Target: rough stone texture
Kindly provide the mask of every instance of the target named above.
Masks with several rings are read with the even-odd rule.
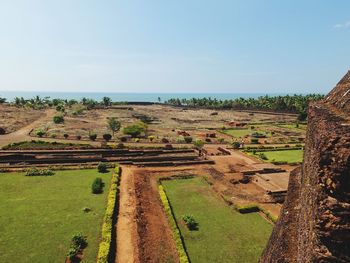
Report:
[[[293,172],[291,176],[287,197],[279,219],[270,238],[268,245],[259,262],[350,262],[350,115],[350,71],[344,77],[323,101],[311,104],[309,108],[308,126],[304,162],[301,169]]]

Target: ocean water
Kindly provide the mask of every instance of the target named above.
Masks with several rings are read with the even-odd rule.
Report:
[[[232,99],[241,97],[244,98],[255,98],[266,95],[272,96],[281,95],[288,95],[285,93],[272,93],[268,94],[264,93],[112,93],[72,92],[43,92],[13,91],[0,91],[0,97],[5,98],[9,101],[11,101],[16,97],[22,97],[26,99],[30,99],[38,95],[42,98],[46,97],[64,99],[74,99],[79,100],[84,97],[100,101],[104,97],[110,97],[112,101],[119,102],[158,102],[158,97],[163,101],[173,98],[185,99],[198,98],[210,97],[214,99],[215,98],[219,100]]]

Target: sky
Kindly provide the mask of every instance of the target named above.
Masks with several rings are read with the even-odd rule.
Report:
[[[327,93],[350,68],[350,0],[327,1],[311,0],[160,0],[21,0],[0,0],[0,90],[12,91],[109,92],[155,92],[170,93],[179,92],[202,93]]]

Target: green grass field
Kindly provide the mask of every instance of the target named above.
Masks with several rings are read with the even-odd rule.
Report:
[[[292,130],[299,132],[304,130],[305,132],[307,125],[305,124],[299,124],[298,128],[297,126],[296,128],[296,124],[280,124],[276,126],[279,127],[280,127]]]
[[[257,132],[265,134],[268,136],[269,135],[260,130],[242,129],[227,129],[225,130],[221,130],[221,132],[231,136],[234,137],[243,137],[247,135],[251,135],[252,133]]]
[[[273,161],[280,162],[286,162],[291,163],[302,162],[303,160],[303,150],[283,150],[281,151],[265,151],[263,152],[268,159],[267,161],[269,162]],[[259,154],[258,152],[257,155]]]
[[[95,170],[68,170],[66,171],[58,171],[52,176],[38,176],[28,177],[18,173],[8,173],[0,174],[0,261],[5,262],[59,262],[63,263],[70,244],[72,235],[79,232],[87,235],[88,245],[84,252],[84,262],[96,262],[99,240],[111,177],[111,173],[100,174]],[[105,185],[103,194],[95,195],[91,193],[91,184],[95,177],[102,177]],[[88,213],[81,211],[86,206],[93,210]]]
[[[163,181],[163,185],[165,189],[172,207],[181,232],[184,238],[186,248],[192,263],[233,262],[257,262],[267,242],[273,227],[257,213],[252,213],[243,215],[233,210],[210,189],[208,185],[201,177],[191,179],[183,179],[167,181]],[[189,231],[181,219],[184,214],[194,216],[195,220],[199,223],[199,230],[195,231]]]

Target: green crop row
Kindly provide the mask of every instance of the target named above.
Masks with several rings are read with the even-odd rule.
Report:
[[[118,164],[116,164],[113,175],[112,175],[110,191],[109,190],[107,205],[102,227],[102,235],[97,258],[97,263],[107,263],[111,252],[112,234],[113,223],[113,219],[117,198],[118,200],[119,188],[118,190],[119,185],[121,170]]]
[[[175,241],[177,249],[179,255],[179,259],[180,263],[188,263],[190,262],[183,243],[180,231],[174,218],[174,216],[169,202],[166,194],[162,185],[159,185],[159,194],[165,211],[171,226],[172,231]]]

